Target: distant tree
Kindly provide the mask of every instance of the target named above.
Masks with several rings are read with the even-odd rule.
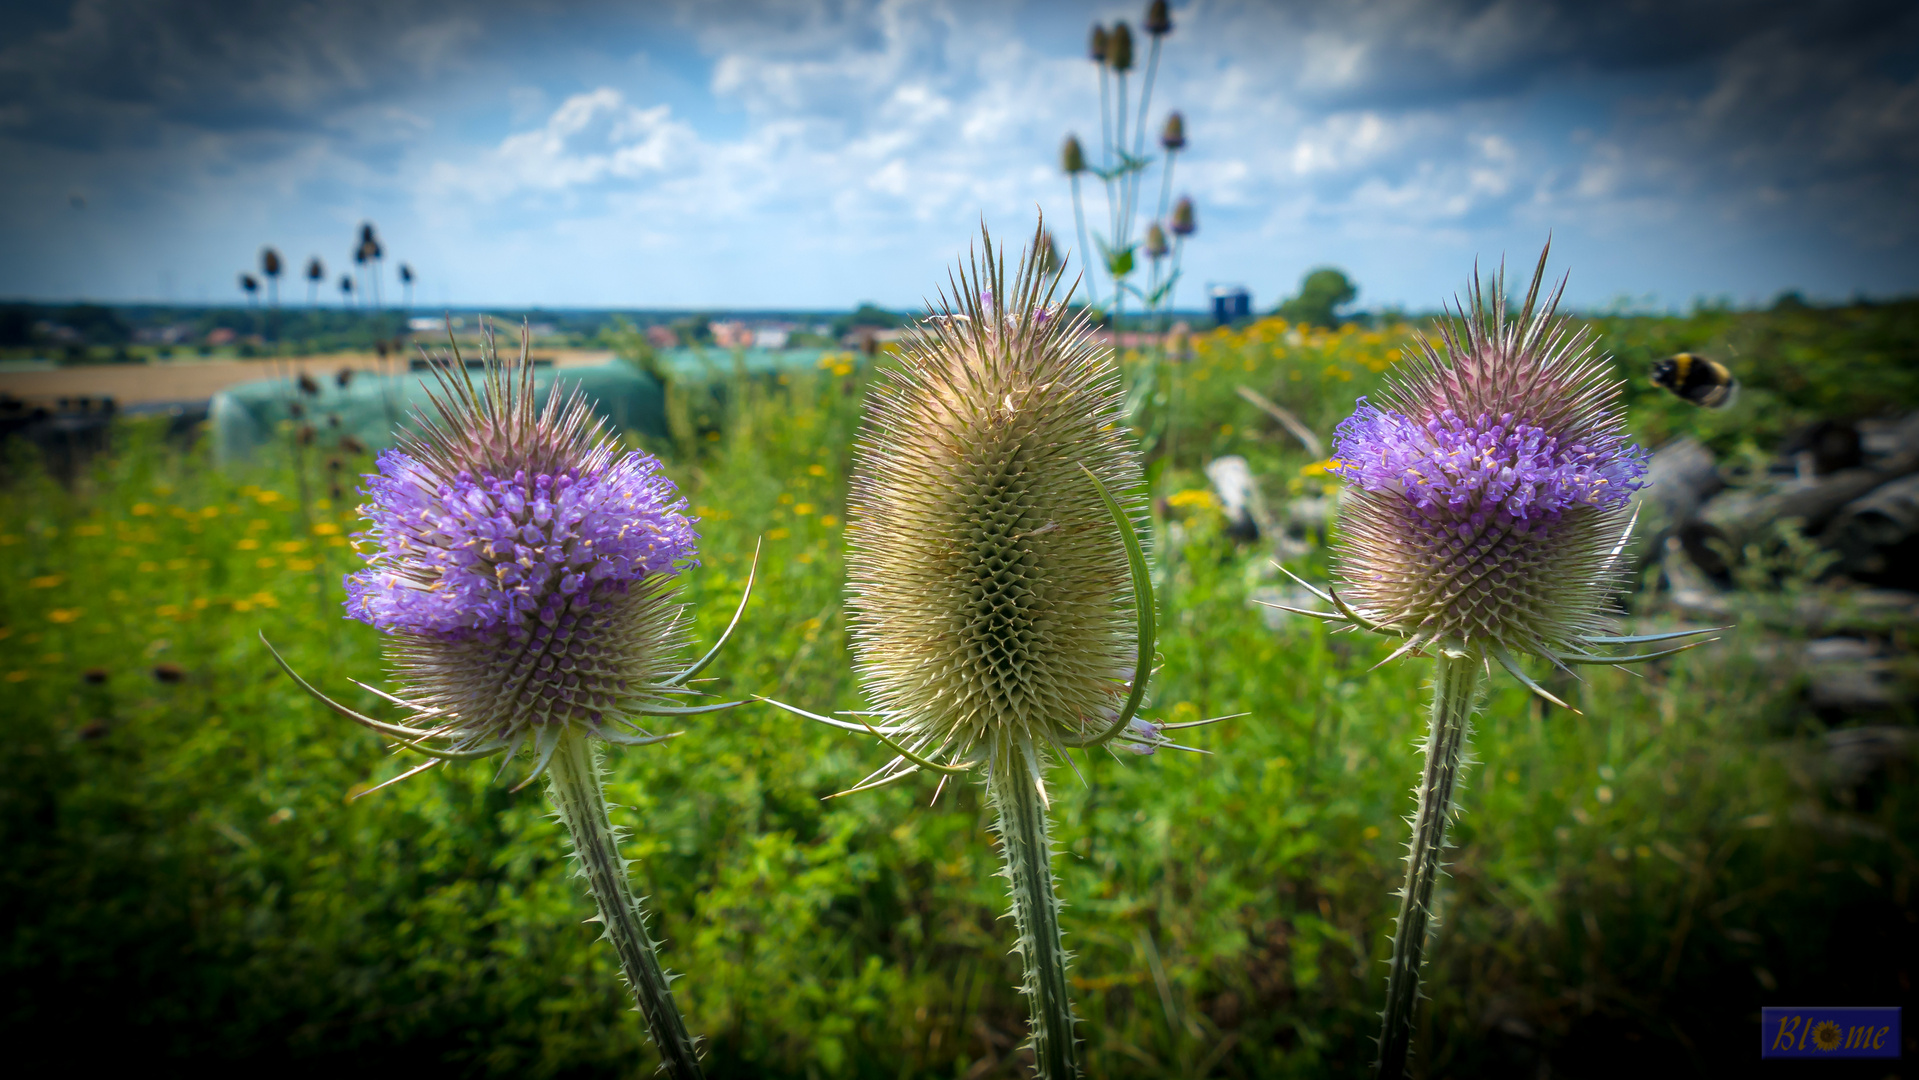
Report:
[[[837,316],[831,323],[835,337],[843,335],[855,327],[869,327],[883,329],[894,329],[904,326],[909,319],[904,315],[889,311],[869,302],[864,302],[852,314]]]
[[[1340,320],[1336,309],[1353,301],[1358,296],[1358,289],[1340,269],[1329,267],[1322,267],[1309,272],[1303,280],[1299,294],[1282,302],[1275,313],[1293,323],[1329,328],[1337,326]]]

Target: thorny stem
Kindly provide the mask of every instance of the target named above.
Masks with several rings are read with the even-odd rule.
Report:
[[[1471,714],[1479,679],[1479,664],[1470,656],[1441,654],[1437,659],[1430,732],[1424,747],[1426,761],[1420,786],[1408,861],[1408,875],[1396,924],[1378,1058],[1373,1072],[1382,1080],[1399,1080],[1405,1073],[1414,1016],[1417,1006],[1420,974],[1431,918],[1431,899],[1440,870],[1447,824],[1452,812],[1455,787],[1469,734]]]
[[[998,826],[1018,939],[1018,949],[1025,963],[1025,980],[1022,990],[1028,997],[1038,1080],[1071,1080],[1079,1075],[1073,1028],[1073,1016],[1066,973],[1067,957],[1061,939],[1058,902],[1050,862],[1052,852],[1045,806],[1039,787],[1037,763],[1030,748],[1013,747],[995,757],[988,771],[989,796],[998,814]]]
[[[661,1069],[676,1080],[699,1080],[702,1076],[696,1047],[672,998],[669,981],[657,958],[655,944],[646,930],[644,911],[630,889],[625,862],[619,853],[605,798],[595,748],[585,737],[564,735],[548,769],[549,795],[571,835],[577,855],[604,924],[606,938],[614,945],[624,972],[662,1060]]]

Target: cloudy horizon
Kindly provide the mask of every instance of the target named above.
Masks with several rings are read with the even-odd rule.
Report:
[[[862,301],[916,308],[985,219],[1003,238],[1024,238],[1041,209],[1063,245],[1075,232],[1058,146],[1068,131],[1097,142],[1099,89],[1084,41],[1093,20],[1138,19],[1142,4],[842,0],[574,5],[537,0],[233,3],[78,0],[10,8],[0,60],[0,227],[16,257],[0,267],[0,297],[234,304],[237,278],[269,243],[289,261],[282,302],[305,299],[301,268],[317,254],[337,280],[363,219],[378,223],[391,271],[405,261],[419,274],[418,305],[845,310]],[[1179,108],[1191,140],[1173,184],[1198,203],[1200,230],[1186,250],[1180,307],[1196,307],[1207,283],[1244,283],[1267,308],[1314,266],[1339,265],[1361,286],[1360,306],[1433,309],[1482,262],[1530,263],[1549,233],[1575,304],[1674,307],[1705,297],[1760,304],[1791,288],[1822,299],[1919,293],[1919,7],[1869,0],[1813,6],[1769,1],[1608,5],[1422,0],[1273,4],[1197,0],[1175,5],[1150,119]],[[1087,188],[1089,226],[1104,200]]]

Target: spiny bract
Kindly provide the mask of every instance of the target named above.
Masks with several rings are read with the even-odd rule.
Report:
[[[1010,292],[989,237],[983,255],[961,268],[938,312],[912,329],[897,366],[882,374],[871,398],[869,426],[857,450],[848,514],[852,648],[868,694],[901,745],[917,754],[975,761],[983,748],[998,756],[1020,747],[1036,761],[1048,749],[1081,742],[1114,723],[1136,667],[1136,623],[1127,550],[1089,469],[1111,492],[1132,493],[1143,484],[1140,466],[1121,412],[1121,387],[1110,352],[1091,337],[1087,317],[1053,302],[1057,285],[1029,253]]]
[[[1554,314],[1564,282],[1538,304],[1545,259],[1543,253],[1521,311],[1509,320],[1502,272],[1489,299],[1474,281],[1469,308],[1441,326],[1439,345],[1423,335],[1378,404],[1366,403],[1335,432],[1335,472],[1350,482],[1337,569],[1352,610],[1377,627],[1408,637],[1408,648],[1435,645],[1505,658],[1518,650],[1553,657],[1581,656],[1600,629],[1600,608],[1617,581],[1615,564],[1629,524],[1629,502],[1646,470],[1646,454],[1625,440],[1619,406],[1619,387],[1587,331]]]

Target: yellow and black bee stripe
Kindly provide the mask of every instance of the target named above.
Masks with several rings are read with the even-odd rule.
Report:
[[[1682,352],[1656,362],[1652,369],[1651,381],[1684,399],[1705,408],[1722,408],[1732,403],[1738,390],[1738,381],[1723,364],[1695,353]]]

